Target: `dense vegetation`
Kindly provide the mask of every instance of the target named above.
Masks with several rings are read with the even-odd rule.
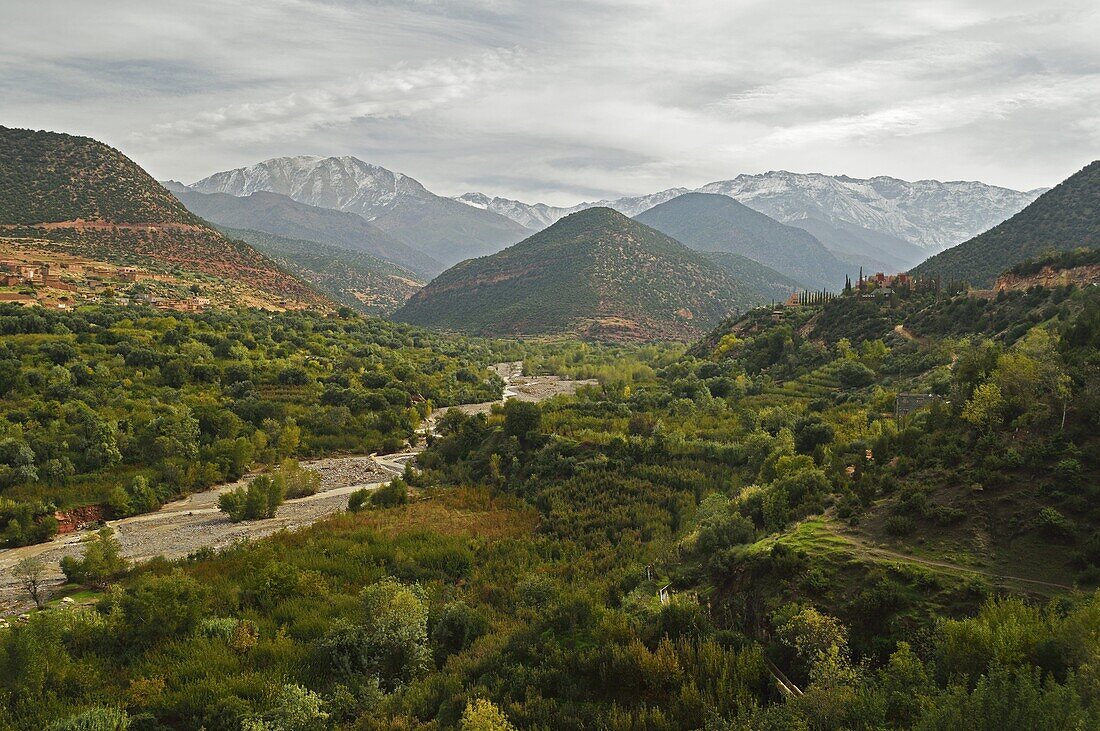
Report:
[[[139,308],[88,307],[74,312],[28,310],[6,304],[0,308],[0,483],[0,541],[15,545],[43,540],[54,529],[53,509],[86,504],[106,504],[114,516],[152,510],[174,496],[239,477],[252,465],[340,451],[392,451],[401,447],[430,407],[496,398],[500,391],[499,379],[486,373],[490,352],[479,344],[444,339],[385,321],[306,314],[248,312],[180,315]]]
[[[423,285],[411,273],[393,264],[363,252],[346,250],[313,241],[299,240],[253,230],[221,228],[227,236],[246,242],[304,281],[308,282],[333,301],[367,314],[386,315],[397,309]]]
[[[89,138],[50,132],[0,127],[0,224],[31,224],[49,222],[72,221],[76,219],[108,221],[114,223],[181,223],[201,225],[201,220],[189,213],[179,201],[121,152]]]
[[[915,275],[940,276],[943,281],[965,281],[977,286],[991,286],[999,273],[1008,267],[1043,254],[1048,250],[1071,250],[1083,247],[1100,248],[1100,161],[1095,161],[1041,196],[1010,219],[966,242],[933,256],[912,270]]]
[[[0,726],[39,728],[61,718],[68,728],[129,728],[284,729],[344,728],[719,729],[1090,729],[1100,724],[1100,595],[1070,588],[1099,582],[1100,294],[1074,289],[1042,300],[1029,330],[1011,339],[998,331],[857,340],[886,306],[842,298],[819,309],[792,308],[779,317],[752,315],[723,327],[689,354],[667,347],[626,348],[564,343],[510,346],[528,352],[527,369],[600,376],[600,386],[539,405],[514,401],[486,416],[448,412],[416,468],[405,475],[414,497],[354,501],[357,510],[299,531],[174,563],[156,560],[133,569],[90,609],[43,611],[0,635]],[[902,391],[943,395],[922,409],[895,420],[893,395]],[[815,322],[829,321],[829,340],[810,336]],[[93,554],[98,566],[111,551],[105,535]],[[944,314],[964,298],[945,298],[931,309]]]
[[[607,208],[591,208],[565,218],[520,243],[492,255],[459,263],[431,282],[394,315],[398,320],[489,335],[537,335],[569,333],[602,340],[690,339],[703,333],[732,310],[758,304],[763,298],[705,258],[667,236]]]
[[[810,233],[800,228],[782,224],[727,196],[701,193],[688,193],[654,207],[637,216],[636,220],[665,233],[695,250],[707,252],[714,251],[738,254],[767,266],[809,288],[837,287],[848,272],[849,267],[840,261]]]

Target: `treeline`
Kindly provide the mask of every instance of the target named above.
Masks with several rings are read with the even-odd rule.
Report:
[[[491,358],[487,346],[444,340],[411,328],[374,320],[254,312],[181,315],[140,308],[97,307],[65,312],[0,307],[0,449],[0,544],[17,545],[44,540],[56,527],[53,510],[88,504],[106,505],[112,518],[151,510],[180,494],[240,478],[254,463],[274,464],[288,457],[313,457],[337,451],[384,452],[400,449],[430,407],[497,399],[502,384],[484,368]]]

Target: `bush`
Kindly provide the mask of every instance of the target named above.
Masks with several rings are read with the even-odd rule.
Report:
[[[231,521],[256,520],[274,517],[278,508],[285,501],[286,487],[281,476],[270,477],[262,475],[252,480],[247,486],[241,486],[221,494],[218,500],[218,506],[221,511],[227,514]]]
[[[353,512],[357,512],[362,509],[364,505],[368,502],[371,496],[371,489],[367,488],[362,488],[349,494],[348,503],[348,509]]]
[[[64,720],[55,723],[49,726],[49,731],[125,731],[131,727],[129,715],[124,711],[115,707],[96,707]]]
[[[895,515],[887,519],[884,526],[886,533],[892,536],[906,536],[912,533],[915,529],[915,525],[913,519],[907,516]]]
[[[59,566],[69,582],[102,588],[126,572],[128,563],[121,553],[121,546],[115,537],[113,529],[104,527],[87,541],[84,553],[80,559],[70,556],[62,558]]]
[[[854,361],[845,361],[836,371],[836,375],[843,387],[848,388],[861,388],[868,385],[874,381],[875,377],[874,371],[861,363]]]
[[[407,504],[408,502],[408,486],[402,478],[398,477],[393,480],[388,484],[374,491],[370,496],[370,501],[373,506],[387,508]]]
[[[288,458],[282,462],[277,476],[282,478],[285,488],[285,496],[289,499],[294,499],[314,495],[321,489],[321,475],[318,471],[302,467],[296,460]]]

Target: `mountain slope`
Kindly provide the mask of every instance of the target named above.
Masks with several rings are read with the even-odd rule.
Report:
[[[771,301],[784,301],[794,292],[804,288],[797,281],[780,273],[769,267],[739,254],[717,251],[711,252],[700,252],[703,256],[721,268],[736,281],[749,288],[759,296],[761,304]]]
[[[602,339],[638,340],[659,339],[693,339],[732,310],[755,304],[759,298],[712,263],[671,238],[607,208],[594,208],[568,216],[550,227],[494,255],[462,262],[436,278],[393,316],[398,320],[489,335],[537,335],[568,333]]]
[[[327,304],[327,300],[243,242],[231,241],[186,209],[174,196],[122,153],[92,139],[51,132],[0,128],[0,237],[6,236],[111,263],[155,263],[162,268],[175,268],[231,280],[265,294],[272,305],[288,298],[302,304]]]
[[[804,218],[788,221],[787,225],[798,227],[810,233],[816,238],[839,259],[870,267],[873,271],[893,272],[904,271],[927,257],[927,250],[891,235],[868,229],[842,221],[827,222],[816,218]]]
[[[779,223],[726,196],[700,193],[688,193],[661,204],[637,216],[635,220],[657,229],[698,251],[720,251],[742,255],[812,288],[839,288],[849,267],[838,260],[818,241],[806,231]]]
[[[260,231],[291,239],[315,241],[351,251],[360,252],[391,262],[425,278],[433,277],[445,268],[438,261],[398,240],[355,214],[300,203],[285,195],[266,192],[256,192],[240,197],[222,193],[201,193],[175,183],[173,193],[191,212],[221,227]]]
[[[336,302],[352,307],[368,314],[385,316],[398,308],[424,284],[416,279],[406,269],[363,252],[344,249],[314,241],[292,239],[261,231],[220,227],[227,236],[246,242]]]
[[[773,171],[757,175],[742,175],[730,180],[711,182],[698,190],[727,195],[781,222],[812,218],[834,224],[843,223],[889,235],[932,251],[938,251],[966,240],[1013,215],[1037,197],[1041,191],[1020,192],[972,181],[941,182],[933,180],[907,181],[885,176],[863,179],[838,176]]]
[[[258,191],[280,193],[302,203],[358,214],[379,228],[398,237],[448,266],[469,257],[491,253],[519,240],[529,232],[524,227],[500,215],[433,194],[413,178],[351,157],[326,157],[300,156],[271,159],[248,167],[216,173],[190,186],[201,193],[225,193],[236,196],[245,196]]]
[[[945,281],[966,281],[979,286],[990,286],[1001,272],[1048,249],[1061,250],[1100,246],[1100,160],[1093,162],[1043,195],[1007,221],[959,245],[933,256],[912,270],[913,275],[931,276],[938,275]]]

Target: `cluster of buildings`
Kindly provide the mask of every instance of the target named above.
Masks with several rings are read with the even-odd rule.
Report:
[[[73,262],[51,263],[35,261],[0,260],[0,288],[9,287],[11,291],[0,291],[0,303],[9,302],[67,309],[78,299],[94,302],[99,301],[101,293],[116,297],[113,301],[123,304],[139,301],[159,309],[187,312],[202,312],[210,305],[209,299],[201,297],[180,297],[162,296],[146,293],[117,296],[112,289],[116,284],[133,284],[150,280],[172,280],[135,267],[77,261]]]

